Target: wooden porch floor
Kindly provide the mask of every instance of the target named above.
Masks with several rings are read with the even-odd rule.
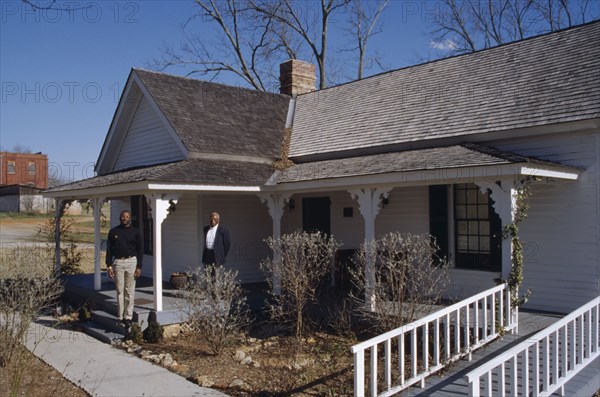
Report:
[[[456,362],[443,371],[427,378],[424,389],[414,386],[398,394],[403,397],[448,396],[471,396],[468,384],[465,378],[466,374],[516,345],[525,341],[531,336],[562,318],[562,315],[525,311],[521,310],[519,314],[519,333],[514,335],[509,333],[501,338],[473,352],[471,361],[464,359]],[[565,385],[565,396],[591,396],[600,389],[600,358],[596,360]],[[498,390],[493,390],[492,395],[499,396]]]
[[[65,276],[65,294],[68,300],[82,306],[86,301],[92,309],[108,312],[113,314],[117,313],[117,305],[115,283],[103,274],[101,281],[101,289],[97,291],[93,289],[93,274]],[[163,311],[157,314],[158,321],[162,324],[171,324],[185,321],[185,314],[183,310],[184,300],[177,296],[177,290],[168,282],[163,282]],[[150,312],[154,311],[153,279],[145,277],[137,279],[134,306],[134,321],[146,321]],[[259,310],[262,306],[266,293],[266,283],[244,284],[249,305],[252,310]]]

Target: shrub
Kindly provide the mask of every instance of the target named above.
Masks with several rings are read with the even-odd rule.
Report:
[[[163,326],[158,323],[155,312],[150,312],[148,320],[148,326],[143,332],[143,336],[145,341],[149,343],[157,343],[163,340],[164,329]]]
[[[284,235],[277,239],[270,237],[265,240],[274,253],[274,258],[269,258],[261,263],[261,267],[266,274],[270,289],[271,300],[268,307],[271,318],[276,321],[291,325],[297,338],[301,338],[307,327],[306,321],[309,304],[316,300],[316,290],[324,275],[328,272],[335,253],[340,245],[335,239],[319,232],[310,233],[304,232],[296,232]]]
[[[35,278],[21,277],[15,278],[0,278],[0,347],[0,366],[4,367],[8,364],[15,353],[21,346],[22,341],[26,336],[30,325],[34,318],[42,314],[54,305],[62,292],[63,288],[59,280],[51,276]]]
[[[424,234],[405,234],[394,232],[372,241],[364,243],[356,257],[357,269],[352,275],[358,292],[353,294],[358,312],[380,331],[386,331],[399,327],[431,312],[433,305],[439,302],[448,283],[449,277],[447,262],[436,255],[437,249],[431,236]]]
[[[221,266],[195,270],[191,275],[182,295],[186,298],[187,304],[185,308],[191,330],[198,338],[207,342],[211,353],[217,355],[221,354],[225,346],[236,338],[239,334],[249,323],[249,313],[243,289],[236,279],[237,272],[225,269]]]

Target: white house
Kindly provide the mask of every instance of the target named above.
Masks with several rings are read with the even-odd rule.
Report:
[[[391,231],[434,234],[452,263],[452,286],[446,294],[456,299],[493,286],[499,274],[506,276],[511,269],[510,241],[502,238],[502,227],[512,221],[515,188],[524,180],[533,180],[528,219],[521,226],[521,237],[525,244],[524,288],[533,290],[527,308],[566,313],[600,294],[600,23],[596,22],[486,50],[395,70],[320,91],[314,91],[314,66],[293,60],[282,65],[282,94],[266,93],[132,68],[98,159],[95,177],[51,189],[45,193],[58,201],[92,197],[98,209],[104,200],[111,200],[111,224],[117,224],[119,209],[130,209],[146,240],[145,276],[166,281],[171,273],[200,265],[203,228],[211,211],[219,211],[234,243],[227,265],[238,270],[241,280],[247,283],[265,280],[258,264],[269,252],[263,238],[303,228],[324,230],[343,243],[343,249],[357,249],[363,241]],[[161,283],[155,282],[155,310],[162,310]],[[97,255],[95,284],[89,288],[100,289],[100,262]]]

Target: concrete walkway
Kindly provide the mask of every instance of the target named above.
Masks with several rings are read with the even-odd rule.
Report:
[[[47,318],[31,324],[27,338],[26,347],[39,358],[59,371],[67,379],[93,396],[170,396],[177,397],[200,396],[221,397],[226,395],[220,392],[199,386],[172,372],[99,341],[83,333],[72,330],[53,328],[53,320]]]

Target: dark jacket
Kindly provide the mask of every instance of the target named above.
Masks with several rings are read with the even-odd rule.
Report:
[[[227,229],[220,224],[219,225],[216,232],[214,244],[213,249],[214,249],[216,264],[221,265],[225,264],[226,257],[229,251],[231,243],[229,233]],[[204,230],[204,247],[203,251],[202,260],[203,264],[207,264],[207,256],[206,237],[209,230],[211,226],[205,226],[203,232]]]

